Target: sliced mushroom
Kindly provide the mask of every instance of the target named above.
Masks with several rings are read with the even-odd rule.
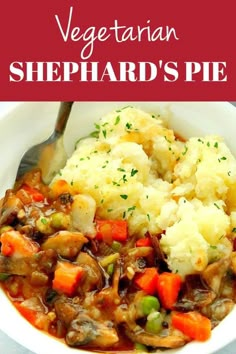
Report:
[[[208,317],[212,319],[214,321],[220,321],[224,319],[231,311],[233,308],[235,304],[234,304],[233,300],[225,298],[220,298],[216,300],[212,303],[212,304],[204,308],[203,308],[202,312]]]
[[[158,237],[158,235],[155,235],[149,234],[152,244],[153,247],[155,252],[156,260],[156,265],[157,265],[164,271],[168,270],[168,267],[163,250],[161,248],[160,243]]]
[[[217,294],[219,293],[222,281],[222,280],[226,274],[227,270],[229,269],[230,263],[230,259],[229,257],[225,257],[207,266],[207,268],[203,271],[202,276],[205,281],[212,290]]]
[[[87,344],[95,339],[97,335],[96,327],[93,321],[88,317],[84,315],[82,315],[77,318],[71,322],[70,327],[67,333],[66,337],[66,341],[69,346],[79,346]]]
[[[177,348],[183,346],[187,341],[186,337],[182,336],[181,335],[181,334],[177,335],[171,334],[167,336],[160,336],[148,333],[147,332],[138,330],[137,332],[129,330],[130,329],[126,328],[125,332],[128,338],[130,338],[133,342],[137,342],[143,344],[147,346],[165,348]]]
[[[116,310],[117,305],[119,305],[121,301],[120,295],[119,292],[119,283],[121,272],[121,262],[119,258],[116,263],[112,279],[112,285],[110,286],[104,287],[101,291],[96,294],[95,295],[95,301],[97,305],[103,308],[108,308],[108,306],[111,310],[111,312]]]
[[[116,330],[112,326],[112,322],[105,323],[101,323],[94,320],[85,314],[79,314],[77,318],[72,321],[68,330],[66,337],[66,341],[69,346],[79,346],[83,345],[88,344],[93,347],[94,346],[104,348],[110,347],[117,343],[119,339]]]
[[[69,327],[70,323],[76,318],[78,314],[81,310],[81,308],[80,304],[75,301],[71,298],[68,298],[64,296],[61,296],[55,300],[54,304],[56,313],[59,320],[67,327]]]
[[[128,250],[124,257],[123,272],[122,277],[126,277],[129,279],[137,272],[142,272],[143,270],[146,266],[149,260],[153,258],[153,248],[148,246],[146,247],[147,246],[143,247],[135,247]]]
[[[42,250],[53,249],[61,256],[67,258],[72,258],[76,256],[79,252],[83,246],[83,245],[89,241],[87,239],[82,233],[78,232],[72,232],[64,230],[62,230],[49,237],[41,246]]]
[[[57,261],[57,253],[52,249],[48,250],[39,252],[32,256],[19,258],[17,257],[7,257],[0,255],[0,273],[3,273],[17,275],[21,275],[25,276],[30,275],[35,271],[41,272],[47,274],[52,273],[55,269]]]
[[[16,197],[16,196],[11,189],[10,189],[6,191],[5,196],[3,200],[2,205],[0,212],[0,226],[4,224],[11,224],[16,217],[19,212],[19,211],[23,209],[23,204],[20,199]]]
[[[103,284],[103,278],[100,266],[96,260],[86,252],[80,252],[77,258],[76,259],[76,263],[81,266],[82,266],[85,271],[85,273],[80,285],[80,290],[84,293],[85,293],[94,289],[101,289]]]
[[[216,296],[215,292],[211,289],[201,276],[200,274],[192,274],[186,276],[185,281],[181,290],[180,296],[175,306],[176,310],[184,311],[188,310],[189,311],[200,308],[201,307],[206,306],[212,303]]]

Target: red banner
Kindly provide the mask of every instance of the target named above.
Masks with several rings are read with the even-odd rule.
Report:
[[[177,1],[171,0],[167,1],[153,0],[141,1],[127,0],[111,1],[66,0],[16,1],[7,1],[1,6],[0,21],[1,52],[0,59],[0,100],[16,101],[39,100],[118,101],[124,100],[139,101],[179,101],[218,100],[236,101],[236,47],[234,42],[235,24],[234,0],[229,0],[220,5],[212,0],[195,2],[187,0]]]

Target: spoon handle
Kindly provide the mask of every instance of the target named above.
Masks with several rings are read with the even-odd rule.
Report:
[[[64,132],[72,107],[72,106],[74,102],[61,102],[60,105],[57,118],[55,127],[55,131],[58,135],[62,135]]]

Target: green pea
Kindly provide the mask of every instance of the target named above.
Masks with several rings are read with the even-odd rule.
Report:
[[[141,310],[143,314],[143,315],[147,316],[148,315],[152,312],[155,311],[159,311],[160,307],[160,305],[159,301],[156,297],[152,296],[146,296],[141,299]]]
[[[7,279],[7,277],[8,279],[10,275],[5,273],[0,273],[0,281],[3,281]]]
[[[107,268],[107,273],[111,276],[113,274],[114,270],[114,264],[112,263],[113,264],[109,264]]]
[[[148,352],[147,347],[143,344],[139,343],[135,343],[134,346],[134,350],[140,352]]]
[[[51,225],[53,228],[60,229],[66,229],[69,223],[68,215],[67,215],[62,212],[56,212],[51,215]]]
[[[161,331],[163,327],[162,328],[163,317],[160,312],[152,312],[147,318],[146,326],[145,327],[146,331],[153,334],[157,334]]]
[[[111,246],[113,250],[113,251],[118,252],[119,252],[122,246],[122,244],[121,243],[117,241],[113,241],[112,244],[112,246]]]

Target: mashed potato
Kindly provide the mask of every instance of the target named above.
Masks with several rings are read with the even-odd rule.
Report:
[[[120,110],[112,112],[102,118],[96,126],[97,130],[93,137],[83,139],[77,144],[76,149],[66,165],[55,178],[52,183],[59,179],[63,179],[69,183],[74,194],[82,193],[91,195],[96,203],[96,213],[100,218],[109,219],[124,219],[128,221],[130,235],[144,236],[147,231],[153,234],[161,234],[161,246],[166,255],[170,269],[175,272],[179,272],[182,276],[203,270],[208,263],[227,254],[230,250],[230,244],[227,239],[236,225],[236,161],[220,136],[194,137],[184,142],[177,139],[172,130],[166,127],[163,120],[159,117],[131,107],[127,107]]]

